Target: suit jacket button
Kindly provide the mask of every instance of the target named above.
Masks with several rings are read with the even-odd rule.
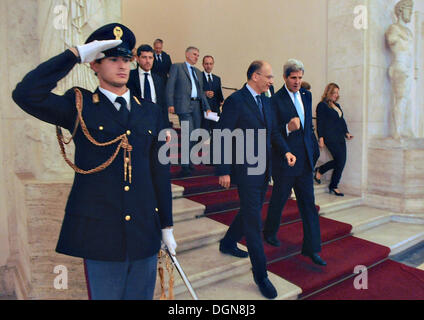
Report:
[[[150,130],[147,131],[149,132],[147,133],[152,134],[152,131]]]
[[[125,220],[128,221],[132,220],[131,219],[131,217],[132,216],[129,215],[125,216]]]
[[[105,128],[103,126],[99,126],[98,128],[99,130],[103,130]]]
[[[155,211],[158,212],[160,210],[157,208],[155,208]]]
[[[125,191],[129,191],[130,189],[130,187],[129,186],[125,186],[124,189]]]
[[[130,129],[129,131],[128,129],[126,132],[126,135],[130,135],[131,133]]]

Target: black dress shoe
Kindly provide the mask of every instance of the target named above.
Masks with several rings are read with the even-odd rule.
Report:
[[[314,172],[314,180],[319,184],[321,184],[321,180],[316,177],[317,173],[319,169],[319,167],[317,167]]]
[[[277,291],[273,285],[268,278],[269,277],[263,278],[265,279],[257,280],[254,276],[254,280],[263,296],[269,299],[273,299],[277,297]]]
[[[344,194],[336,191],[334,190],[336,189],[330,188],[329,190],[330,195],[331,194],[333,194],[337,196],[342,196],[343,198]]]
[[[275,247],[280,247],[281,243],[280,242],[275,235],[269,236],[264,234],[264,238],[265,242]]]
[[[316,253],[314,253],[306,256],[310,257],[313,262],[318,265],[325,266],[328,264]]]
[[[245,258],[249,257],[248,252],[242,250],[237,247],[237,245],[230,247],[223,244],[222,240],[221,239],[219,249],[221,253],[228,254],[237,257],[241,258]]]

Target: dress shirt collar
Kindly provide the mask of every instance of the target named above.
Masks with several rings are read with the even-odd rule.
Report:
[[[143,70],[140,65],[139,67],[138,65],[139,70],[139,74],[141,75],[145,75],[143,74],[148,73],[151,77],[151,70],[147,71]]]
[[[114,93],[108,90],[101,87],[99,87],[99,89],[114,105],[117,108],[118,112],[120,108],[120,104],[115,102],[115,101],[118,96]],[[122,96],[126,101],[127,102],[127,106],[130,107],[130,91],[128,88],[127,90]]]
[[[252,95],[255,101],[256,101],[256,96],[258,95],[262,95],[258,93],[250,86],[250,85],[246,83],[246,87]]]
[[[210,80],[208,78],[209,74],[213,82],[213,77],[212,73],[208,73],[205,71],[204,70],[204,74],[207,80]]]

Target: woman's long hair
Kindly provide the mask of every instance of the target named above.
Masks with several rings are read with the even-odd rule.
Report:
[[[338,85],[335,83],[329,83],[326,87],[322,96],[321,101],[321,102],[325,102],[328,103],[329,99],[329,97],[332,92],[335,88],[340,89]]]

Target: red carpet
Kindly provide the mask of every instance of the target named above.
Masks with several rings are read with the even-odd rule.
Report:
[[[213,175],[215,170],[213,166],[201,165],[195,165],[195,170],[192,174],[192,177],[200,176]],[[180,178],[178,176],[181,170],[181,166],[177,165],[172,165],[170,168],[171,177],[172,179],[176,179]],[[191,178],[186,178],[189,179]]]
[[[319,255],[327,262],[328,266],[323,267],[313,264],[310,259],[299,254],[290,258],[280,261],[268,265],[268,270],[297,285],[302,288],[302,296],[307,295],[317,290],[354,273],[355,266],[360,265],[369,266],[386,258],[390,252],[389,248],[361,239],[350,236],[322,246],[322,251]]]
[[[230,189],[232,190],[227,190],[197,195],[191,196],[187,196],[186,198],[191,200],[202,204],[206,206],[204,214],[239,208],[239,198],[237,189]],[[267,192],[265,197],[265,201],[269,201],[272,191],[272,187],[270,186]]]
[[[301,251],[303,240],[303,227],[302,220],[291,224],[281,226],[277,234],[277,238],[281,241],[281,247],[274,247],[265,243],[264,244],[265,253],[268,261],[270,261]],[[352,229],[351,225],[322,217],[319,218],[320,223],[321,237],[322,243],[348,235]]]
[[[292,222],[300,219],[300,214],[297,207],[296,201],[289,199],[286,204],[282,212],[282,223]],[[220,213],[213,215],[209,215],[208,217],[229,226],[238,212],[238,209],[235,210],[229,211],[224,213]],[[262,210],[262,221],[264,221],[266,217],[269,205],[269,203],[264,203]],[[318,212],[319,210],[319,206],[317,206]]]
[[[282,245],[277,248],[264,243],[264,249],[268,262],[268,270],[297,285],[302,289],[302,296],[309,300],[378,300],[397,299],[424,300],[424,271],[401,264],[387,259],[390,249],[386,247],[349,235],[353,226],[323,217],[319,217],[322,245],[321,257],[329,264],[324,267],[313,264],[310,258],[300,255],[303,239],[303,226],[295,200],[288,200],[282,214],[282,224],[277,235]],[[171,166],[172,183],[185,187],[184,196],[188,199],[206,205],[205,213],[209,218],[229,226],[238,212],[239,204],[239,199],[236,187],[226,191],[218,185],[218,177],[214,177],[214,166],[198,165],[190,178],[178,179],[181,166]],[[355,266],[362,265],[367,267],[379,263],[368,270],[368,290],[356,290],[353,285]],[[266,195],[265,203],[262,209],[262,221],[266,216],[272,191],[271,185]],[[352,277],[336,285],[333,284],[348,277]]]
[[[207,176],[205,177],[195,177],[188,179],[177,179],[172,181],[172,183],[180,186],[184,187],[184,195],[193,195],[199,193],[214,191],[221,191],[225,189],[219,185],[217,176]],[[236,186],[232,186],[233,189]]]
[[[354,286],[354,280],[357,275],[338,284],[314,295],[306,300],[424,300],[424,271],[391,260],[387,260],[368,270],[368,276],[367,289],[356,290]]]

